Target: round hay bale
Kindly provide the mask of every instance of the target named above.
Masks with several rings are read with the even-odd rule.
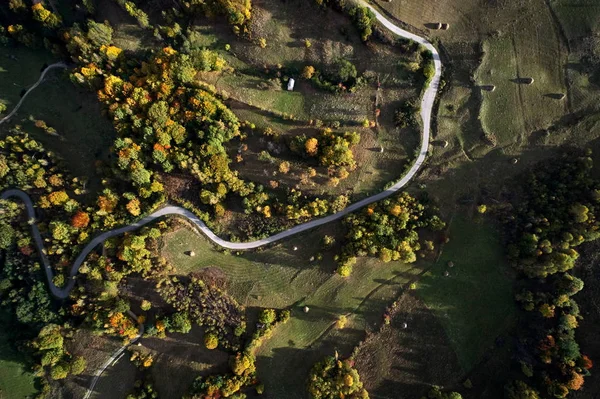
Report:
[[[307,313],[311,310],[310,309],[308,306],[304,306],[303,308],[303,312],[306,313]]]
[[[454,262],[452,261],[448,261],[447,264],[447,266],[451,268],[454,267]]]
[[[517,164],[518,163],[518,159],[516,158],[512,158],[510,162],[513,164]]]
[[[450,275],[451,274],[447,271],[445,271],[443,275],[445,276],[443,277],[449,277]]]

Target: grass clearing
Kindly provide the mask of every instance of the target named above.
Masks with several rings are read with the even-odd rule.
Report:
[[[495,338],[512,323],[516,310],[513,298],[512,286],[509,277],[510,269],[504,260],[503,247],[495,229],[483,220],[471,220],[463,216],[456,216],[450,226],[450,242],[445,245],[438,261],[417,283],[416,294],[441,322],[457,355],[460,365],[465,372],[470,371],[483,355],[494,343]],[[450,261],[454,262],[454,267],[447,266]],[[444,276],[445,271],[449,271],[449,277]]]
[[[499,145],[526,144],[530,133],[548,128],[567,112],[566,101],[553,98],[552,95],[566,94],[562,67],[566,59],[561,47],[556,45],[560,41],[544,41],[539,38],[555,35],[551,24],[545,32],[542,27],[528,32],[524,28],[515,33],[485,40],[483,47],[485,55],[476,77],[478,84],[497,86],[494,92],[483,92],[483,103],[481,107],[481,118],[484,131],[489,135],[495,136]],[[519,80],[526,78],[534,78],[533,84],[528,85]]]
[[[283,120],[237,102],[231,102],[232,108],[239,118],[256,124],[256,129],[247,133],[248,137],[244,142],[248,147],[247,151],[242,152],[243,161],[233,163],[232,169],[237,170],[242,178],[268,187],[271,181],[276,181],[280,186],[299,188],[303,193],[317,196],[326,195],[350,195],[352,202],[362,198],[370,192],[380,191],[390,181],[397,179],[412,154],[412,149],[418,145],[419,133],[413,129],[394,130],[380,129],[378,134],[375,129],[354,126],[346,127],[340,130],[360,133],[361,141],[352,151],[358,168],[350,173],[348,179],[340,180],[338,187],[331,187],[327,184],[330,176],[328,168],[319,164],[317,158],[305,159],[291,152],[286,144],[286,140],[297,135],[318,136],[320,129],[295,121]],[[267,138],[262,133],[265,127],[269,127],[280,135],[278,139]],[[283,160],[289,162],[291,166],[289,174],[279,173],[278,167]],[[230,146],[230,157],[234,159],[240,147],[237,141]],[[308,167],[313,167],[318,174],[310,179],[306,173]],[[261,158],[262,151],[267,151],[270,156],[269,161]],[[385,147],[383,154],[379,150],[381,146]]]
[[[79,176],[87,176],[90,180],[90,192],[100,183],[96,173],[97,162],[108,160],[110,149],[116,135],[111,123],[103,114],[100,105],[93,94],[82,88],[74,85],[68,78],[63,70],[53,70],[48,73],[44,81],[25,100],[19,110],[9,122],[0,127],[0,133],[7,131],[10,127],[18,124],[23,126],[23,130],[29,132],[35,139],[40,141],[47,149],[59,155],[67,164],[70,171]],[[58,135],[50,135],[42,129],[35,127],[34,120],[44,120],[47,125],[56,129]]]
[[[39,78],[44,64],[49,64],[56,61],[56,58],[48,52],[41,50],[33,50],[20,45],[15,47],[4,47],[0,59],[0,102],[5,104],[7,108],[5,114],[11,112],[20,99],[22,90],[28,88],[34,84]],[[0,116],[4,116],[1,112]]]
[[[311,258],[319,253],[321,237],[325,234],[339,234],[338,223],[319,228],[307,235],[298,236],[263,251],[236,256],[216,251],[205,238],[185,228],[177,230],[163,237],[162,254],[175,265],[179,273],[188,273],[206,267],[217,267],[225,273],[228,279],[227,291],[246,307],[292,307],[292,319],[286,324],[279,327],[271,339],[265,342],[257,353],[259,376],[266,386],[268,398],[294,397],[304,391],[305,378],[310,368],[319,357],[332,353],[334,347],[347,355],[363,336],[365,328],[371,328],[372,323],[379,325],[384,306],[396,297],[398,290],[422,271],[417,266],[393,262],[383,265],[375,259],[361,259],[350,277],[345,279],[333,272],[335,267],[331,253],[325,253],[323,262],[310,262]],[[340,331],[330,330],[341,314],[349,314],[350,323],[348,327]],[[185,254],[189,249],[196,253],[195,258]],[[303,354],[299,356],[289,357],[290,352]],[[311,310],[306,314],[302,310],[303,305]]]
[[[426,394],[432,384],[447,387],[455,385],[462,373],[457,363],[457,358],[440,322],[412,292],[405,292],[398,300],[398,311],[392,319],[389,325],[385,325],[376,333],[368,337],[360,347],[356,356],[357,368],[371,396],[375,398],[396,399],[400,391],[405,398],[419,398]]]
[[[552,0],[550,3],[561,23],[568,40],[571,41],[587,36],[592,32],[596,32],[600,31],[600,4],[592,1],[582,0]]]
[[[518,76],[516,54],[510,36],[486,41],[482,47],[486,55],[478,71],[477,81],[483,85],[492,84],[497,86],[495,91],[483,93],[483,101],[480,116],[482,120],[482,127],[487,134],[493,135],[502,143],[523,142],[525,131],[524,111],[512,106],[520,104],[519,95],[521,89],[518,83],[510,82]]]
[[[7,399],[21,399],[35,394],[37,390],[34,383],[35,379],[34,375],[25,367],[23,356],[15,350],[11,340],[11,331],[9,327],[12,322],[5,311],[0,311],[0,322],[5,328],[0,333],[0,398]]]

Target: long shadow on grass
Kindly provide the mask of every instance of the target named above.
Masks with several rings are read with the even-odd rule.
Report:
[[[380,332],[370,336],[361,347],[356,357],[357,367],[367,388],[374,398],[408,398],[419,397],[426,392],[430,384],[447,386],[457,381],[461,372],[455,355],[439,322],[412,294],[404,294],[399,301],[400,310],[393,318],[390,324],[383,327]]]

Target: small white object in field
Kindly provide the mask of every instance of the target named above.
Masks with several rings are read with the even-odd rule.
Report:
[[[190,251],[189,254],[190,257],[194,257],[196,255],[194,251]]]
[[[288,81],[287,90],[289,91],[293,91],[295,83],[295,80],[292,78],[291,77]]]
[[[402,328],[405,329],[409,326],[407,324],[405,321],[402,325]]]
[[[384,151],[384,149],[381,145],[380,149],[380,153],[383,153]]]
[[[310,309],[309,308],[308,306],[304,306],[303,311],[305,312],[303,313],[308,313]]]
[[[445,271],[444,274],[445,277],[449,277],[450,275],[451,274],[447,271]]]
[[[297,245],[296,247],[295,245],[293,248],[294,251],[297,251],[298,249]]]

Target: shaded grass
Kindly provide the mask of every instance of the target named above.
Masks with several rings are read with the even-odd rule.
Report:
[[[34,377],[32,373],[27,370],[24,364],[24,358],[14,349],[11,340],[11,331],[10,327],[11,323],[10,319],[4,310],[0,310],[0,324],[5,327],[0,331],[0,397],[4,399],[21,399],[29,396],[35,394],[37,390],[34,385]]]
[[[266,386],[269,398],[293,397],[291,393],[299,395],[304,391],[304,382],[310,368],[317,359],[332,352],[332,346],[348,354],[356,343],[363,337],[365,328],[372,323],[379,324],[384,305],[393,299],[402,286],[420,272],[419,268],[397,262],[382,265],[375,259],[360,259],[351,276],[345,279],[333,273],[334,265],[331,254],[325,252],[323,262],[309,260],[319,252],[319,241],[323,234],[336,234],[337,224],[332,224],[318,229],[306,235],[298,236],[266,250],[237,256],[217,252],[205,238],[186,229],[181,229],[163,237],[162,253],[175,265],[179,273],[197,271],[204,267],[216,266],[226,274],[229,282],[227,291],[241,303],[249,307],[291,307],[292,317],[288,323],[279,327],[273,337],[264,343],[257,354],[259,376]],[[340,331],[331,331],[333,325],[341,314],[354,315],[347,329]],[[288,352],[297,352],[301,355],[290,360]],[[183,252],[193,250],[197,255],[192,258]],[[306,305],[310,310],[307,314],[301,310]]]
[[[56,58],[44,50],[34,50],[20,46],[15,47],[2,47],[0,54],[0,102],[4,103],[7,107],[6,113],[10,113],[19,100],[21,91],[33,85],[38,79],[41,73],[41,69],[45,63],[49,64],[57,60]]]
[[[463,371],[468,372],[478,362],[484,352],[492,346],[496,337],[513,321],[515,309],[508,266],[504,260],[503,249],[498,234],[493,227],[481,220],[470,220],[463,216],[456,216],[450,227],[450,242],[445,245],[439,261],[425,274],[417,284],[416,293],[441,322],[454,348]],[[450,260],[456,265],[451,269],[447,265]],[[444,276],[445,271],[450,273],[449,277]]]
[[[0,133],[9,131],[10,126],[20,125],[47,149],[54,152],[67,163],[69,171],[78,176],[83,176],[90,179],[92,184],[91,191],[99,184],[100,176],[96,176],[97,162],[108,160],[109,151],[116,135],[113,127],[109,120],[103,115],[100,105],[93,94],[73,84],[62,70],[53,70],[47,74],[45,80],[25,100],[19,110],[9,122],[0,127]],[[33,125],[35,120],[44,120],[47,125],[56,129],[58,135],[50,135]]]
[[[560,20],[567,38],[571,41],[581,37],[587,36],[592,32],[598,32],[600,29],[600,5],[596,2],[585,0],[553,0],[549,2],[555,11],[557,16]]]

